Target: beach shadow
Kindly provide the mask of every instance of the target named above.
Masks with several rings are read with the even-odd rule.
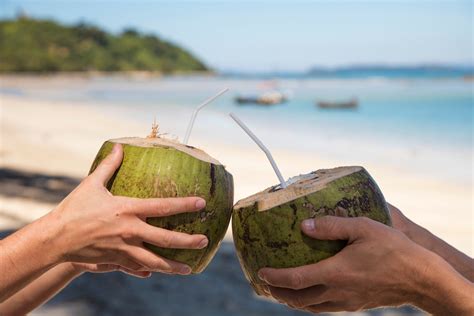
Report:
[[[50,203],[58,203],[65,197],[80,183],[81,179],[64,176],[51,175],[20,170],[9,168],[0,168],[0,194],[9,197],[23,198],[36,201]]]

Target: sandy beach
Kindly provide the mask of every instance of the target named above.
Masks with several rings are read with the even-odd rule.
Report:
[[[140,121],[113,113],[113,107],[97,102],[69,101],[50,99],[39,99],[11,94],[0,94],[1,143],[0,148],[0,229],[4,235],[34,220],[49,211],[86,176],[91,163],[103,141],[124,136],[146,136],[151,128]],[[256,297],[251,290],[240,270],[233,248],[231,235],[229,231],[222,248],[205,274],[191,278],[180,278],[178,283],[171,277],[158,275],[142,283],[129,277],[117,273],[97,276],[87,275],[76,281],[55,299],[34,313],[34,315],[59,315],[70,314],[93,315],[128,315],[132,313],[146,314],[156,310],[162,311],[161,315],[181,315],[199,307],[202,315],[219,315],[225,312],[230,315],[297,315],[301,313]],[[381,162],[368,161],[364,166],[373,176],[381,188],[387,200],[396,205],[410,218],[468,254],[473,256],[472,237],[472,187],[460,181],[446,181],[412,172],[413,166],[401,164],[396,168]],[[247,145],[238,142],[226,141],[216,137],[202,126],[197,126],[193,136],[193,142],[223,163],[234,176],[236,201],[276,183],[276,178],[262,153],[249,141]],[[303,149],[299,152],[278,147],[273,152],[285,175],[295,175],[313,170],[321,166],[327,168],[347,164],[345,159],[331,159],[322,155],[312,155]],[[404,308],[371,311],[370,315],[395,315],[418,314],[416,310]],[[14,85],[35,86],[36,80],[15,79]],[[167,297],[168,307],[160,307],[159,301],[154,302],[154,296]],[[198,286],[204,294],[221,298],[195,297],[193,291]],[[161,117],[164,126],[170,125],[171,115]],[[139,291],[144,295],[129,296],[131,292]],[[184,298],[190,302],[184,306],[180,303]]]
[[[136,121],[110,115],[99,109],[99,105],[59,101],[37,101],[20,97],[2,95],[0,99],[1,105],[1,146],[0,167],[49,175],[64,176],[80,179],[87,175],[92,160],[104,140],[126,136],[146,136],[150,127]],[[383,191],[386,199],[404,211],[407,216],[472,256],[472,188],[457,182],[438,181],[415,174],[402,165],[395,169],[379,164],[370,163],[364,166],[372,175]],[[235,177],[235,201],[275,184],[275,176],[266,161],[263,154],[250,142],[248,146],[226,143],[216,143],[212,135],[197,128],[195,137],[198,141],[200,147],[221,161]],[[17,218],[25,222],[31,221],[54,207],[54,203],[1,194],[0,228],[12,228],[19,225],[12,222],[12,218]],[[278,160],[284,174],[295,175],[313,170],[316,166],[333,167],[345,163],[341,161],[330,161],[292,151],[277,150],[272,153]]]

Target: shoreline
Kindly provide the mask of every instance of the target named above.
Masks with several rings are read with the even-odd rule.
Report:
[[[191,78],[196,77],[215,77],[220,75],[214,71],[179,71],[167,73],[156,71],[145,71],[137,70],[135,71],[113,71],[109,72],[105,71],[82,71],[60,72],[12,72],[10,73],[6,72],[0,73],[0,80],[11,79],[30,79],[47,78],[76,79],[92,79],[115,78],[146,79],[174,78],[187,77]]]
[[[171,79],[183,79],[210,78],[234,80],[246,80],[259,82],[264,81],[271,81],[275,80],[280,81],[289,80],[329,82],[367,82],[371,83],[382,82],[398,82],[402,83],[430,81],[437,82],[463,82],[467,84],[474,82],[474,75],[444,76],[385,76],[371,75],[355,77],[337,76],[314,76],[303,73],[292,75],[283,75],[279,74],[275,75],[261,73],[251,74],[235,74],[211,70],[207,71],[180,71],[168,73],[153,71],[147,71],[137,70],[135,71],[99,71],[55,72],[24,72],[0,73],[0,82],[3,80],[30,80],[46,79],[53,80],[57,79],[76,80],[124,79],[133,81]]]

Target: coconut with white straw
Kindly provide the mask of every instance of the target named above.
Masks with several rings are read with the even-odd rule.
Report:
[[[233,113],[231,116],[258,145],[264,151],[277,175],[280,183],[239,201],[235,204],[232,219],[233,238],[241,266],[247,278],[257,293],[263,295],[262,281],[258,278],[257,274],[260,269],[265,267],[280,268],[290,268],[314,263],[334,255],[345,246],[346,241],[324,241],[312,239],[303,234],[300,229],[301,222],[306,219],[320,217],[327,215],[347,217],[365,216],[388,225],[392,224],[390,215],[382,193],[373,179],[363,167],[343,167],[319,170],[292,178],[288,181],[284,180],[270,152],[252,132]]]
[[[191,267],[193,273],[198,273],[204,270],[216,252],[226,232],[231,216],[233,200],[233,178],[221,163],[203,151],[188,145],[164,138],[159,132],[159,127],[155,120],[151,133],[147,138],[130,137],[108,140],[101,147],[92,165],[90,172],[94,171],[98,164],[109,154],[116,143],[122,144],[124,154],[122,163],[113,178],[106,186],[112,194],[138,198],[159,198],[197,196],[206,199],[206,206],[204,210],[165,217],[148,218],[147,222],[152,225],[170,230],[194,234],[205,234],[209,241],[207,248],[199,250],[161,248],[153,245],[145,244],[149,249],[162,257],[187,264]],[[215,98],[202,104],[192,117],[191,128],[198,111]],[[192,129],[189,129],[187,140]]]

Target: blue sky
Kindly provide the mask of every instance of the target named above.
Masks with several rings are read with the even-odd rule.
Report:
[[[128,26],[160,35],[189,49],[200,57],[210,66],[220,70],[267,71],[305,70],[314,65],[327,66],[374,63],[405,64],[430,63],[472,63],[473,45],[473,5],[471,1],[333,1],[199,1],[89,0],[48,0],[26,1],[0,0],[0,17],[13,17],[20,7],[33,17],[53,18],[64,23],[90,22],[113,32],[118,32]]]

